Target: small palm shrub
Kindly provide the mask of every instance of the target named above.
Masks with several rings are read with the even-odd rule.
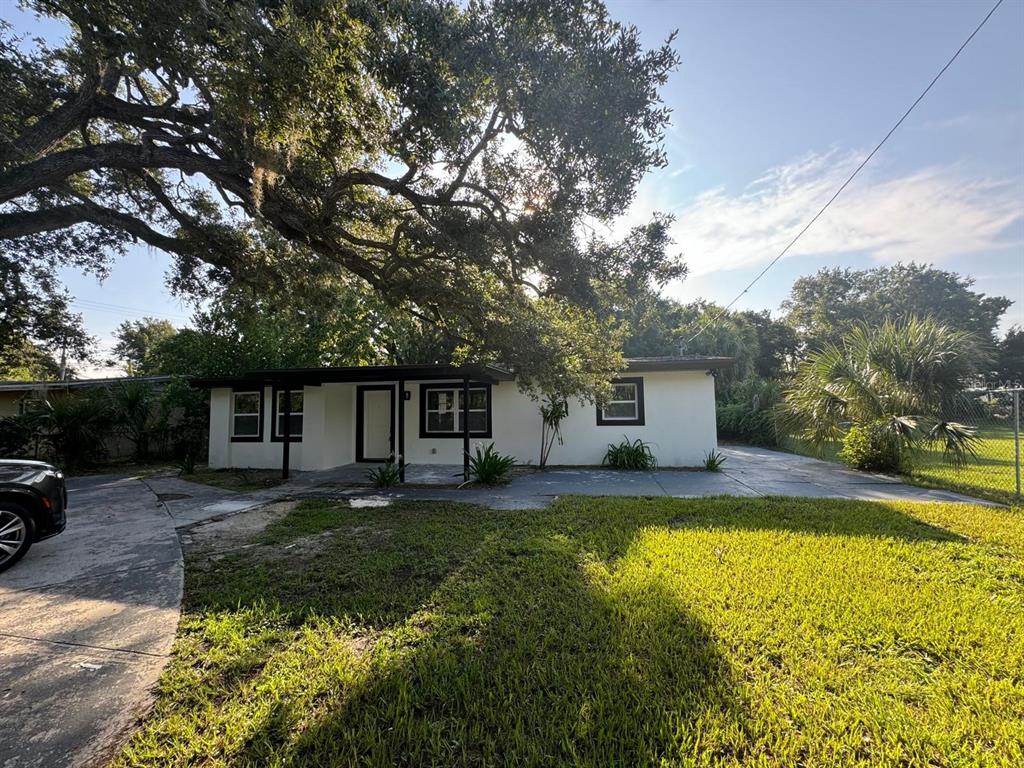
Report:
[[[657,468],[657,461],[651,449],[650,444],[638,438],[631,442],[625,436],[623,441],[616,445],[610,443],[601,464],[614,469],[635,470],[649,470]]]
[[[366,476],[374,486],[380,488],[388,488],[398,484],[401,479],[401,468],[396,462],[388,461],[379,467],[369,470]]]
[[[161,430],[160,415],[156,390],[151,384],[135,381],[122,381],[109,390],[109,403],[110,413],[115,429],[134,445],[134,456],[138,461],[148,458],[152,441]]]
[[[719,472],[727,457],[717,451],[712,450],[707,453],[703,462],[705,470],[715,472]]]
[[[977,339],[972,334],[952,329],[931,318],[910,318],[901,322],[887,321],[878,327],[858,326],[844,337],[841,344],[827,344],[800,363],[792,386],[786,393],[782,416],[789,433],[816,446],[836,441],[843,441],[843,460],[858,468],[899,469],[922,447],[941,447],[945,460],[958,467],[975,455],[978,439],[973,428],[947,419],[945,405],[953,401],[977,368]]]
[[[492,443],[482,450],[478,445],[474,455],[470,457],[470,474],[475,481],[486,485],[494,485],[505,481],[515,464],[515,458],[497,453]]]
[[[567,399],[548,398],[539,408],[542,419],[541,448],[538,465],[539,469],[545,469],[553,446],[556,441],[561,445],[565,444],[560,429],[561,422],[568,414],[568,403]]]
[[[177,463],[178,471],[178,476],[186,476],[195,474],[196,462],[194,455],[190,453],[186,453]]]
[[[109,436],[113,419],[107,398],[100,394],[89,393],[58,396],[47,402],[36,414],[43,432],[43,441],[47,446],[49,455],[63,468],[73,470],[99,461],[105,454],[105,439]]]

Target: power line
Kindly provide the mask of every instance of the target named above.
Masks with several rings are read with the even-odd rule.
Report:
[[[116,314],[131,315],[139,317],[154,317],[175,320],[188,321],[189,318],[183,315],[171,314],[149,311],[118,305],[79,299],[75,299],[70,302],[72,306],[84,310],[106,312]]]
[[[155,312],[151,310],[145,310],[117,305],[89,302],[76,299],[70,303],[82,309],[120,313],[143,317],[148,316],[174,319],[187,320],[188,316],[171,313]]]
[[[918,105],[1000,6],[1004,0],[998,0],[995,4],[972,32],[916,99],[882,139],[822,207],[797,234],[731,302],[727,305],[714,317],[702,325],[700,329],[683,344],[688,344],[700,336],[712,325],[722,318],[728,310],[759,281],[795,244],[824,213],[854,179]]]

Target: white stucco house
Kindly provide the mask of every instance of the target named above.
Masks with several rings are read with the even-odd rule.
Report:
[[[319,470],[355,463],[405,459],[404,464],[463,464],[469,445],[494,443],[495,449],[524,463],[537,463],[541,436],[541,420],[537,403],[520,391],[511,372],[492,365],[398,365],[252,371],[240,377],[197,379],[192,384],[210,389],[209,466],[216,468],[273,468]],[[552,465],[599,465],[609,444],[639,438],[649,443],[661,466],[697,466],[717,446],[714,372],[731,364],[731,358],[712,357],[632,358],[625,373],[615,382],[613,399],[602,408],[580,402],[572,403],[561,427],[564,443],[555,445],[548,461]]]

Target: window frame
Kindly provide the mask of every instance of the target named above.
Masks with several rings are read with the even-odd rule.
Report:
[[[455,420],[456,425],[461,419],[461,408],[458,404],[464,385],[460,382],[454,383],[420,383],[419,433],[420,439],[460,439],[464,436],[461,427],[455,431],[428,431],[427,426],[427,407],[428,393],[432,391],[456,391],[455,399],[456,405],[454,412],[458,414]],[[485,400],[486,430],[470,430],[470,438],[483,438],[488,439],[492,437],[492,414],[493,410],[491,384],[482,382],[471,382],[469,388],[471,393],[475,390],[484,392]],[[481,409],[470,409],[478,412]]]
[[[624,377],[612,380],[611,385],[630,384],[635,386],[636,398],[632,401],[611,401],[615,402],[636,402],[636,417],[626,418],[605,417],[603,406],[597,405],[596,410],[596,425],[601,426],[645,426],[644,377]]]
[[[271,415],[271,442],[284,442],[284,436],[278,432],[278,416],[284,416],[279,412],[278,405],[279,395],[285,392],[286,388],[273,387],[272,392]],[[294,394],[298,393],[303,395],[303,411],[301,411],[303,427],[303,434],[305,425],[304,414],[304,410],[305,398],[304,387],[294,388],[289,387],[287,390]],[[293,434],[289,436],[289,442],[302,442],[302,434],[296,435]],[[292,411],[293,416],[298,414]]]
[[[264,442],[264,409],[265,387],[257,388],[240,388],[231,390],[229,416],[230,414],[230,442]],[[235,420],[237,415],[248,416],[257,415],[258,429],[256,435],[239,435],[235,433],[236,424]],[[254,394],[258,396],[258,412],[254,414],[249,412],[238,414],[235,408],[236,399],[238,395],[249,395]]]

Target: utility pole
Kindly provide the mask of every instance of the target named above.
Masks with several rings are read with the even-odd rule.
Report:
[[[67,341],[66,336],[61,336],[61,351],[59,371],[59,381],[66,381],[67,361]]]

